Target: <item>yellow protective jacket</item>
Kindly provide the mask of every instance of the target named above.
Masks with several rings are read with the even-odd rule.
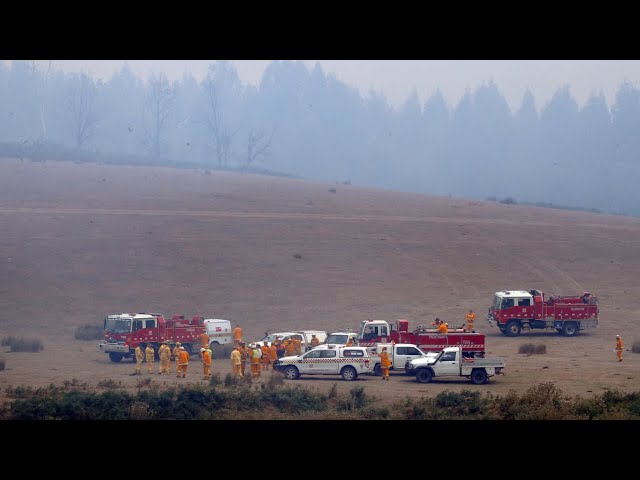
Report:
[[[147,346],[147,347],[145,350],[145,355],[147,362],[153,362],[155,357],[155,352],[153,348],[149,346]]]
[[[179,358],[180,347],[179,346],[175,346],[172,351],[172,354],[176,360]]]
[[[474,323],[475,321],[476,316],[475,313],[470,313],[466,314],[466,319],[467,323]]]
[[[241,355],[239,350],[235,349],[231,352],[231,353],[230,357],[232,365],[241,365]]]
[[[310,345],[312,348],[318,346],[320,342],[319,343],[319,339],[317,337],[313,337],[310,341]]]
[[[171,353],[170,348],[168,345],[164,344],[162,345],[161,345],[158,352],[161,359],[166,360],[170,358]]]
[[[144,357],[144,352],[143,352],[141,347],[139,346],[138,345],[135,349],[135,353],[137,362],[139,363],[143,361]]]
[[[380,368],[389,368],[392,364],[390,357],[388,352],[385,351],[380,353],[381,362],[380,366],[382,367]]]

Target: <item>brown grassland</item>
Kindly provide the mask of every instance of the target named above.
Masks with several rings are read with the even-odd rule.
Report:
[[[73,331],[81,325],[101,323],[104,314],[125,311],[146,311],[225,318],[243,326],[246,340],[258,340],[266,330],[355,328],[361,319],[408,319],[413,326],[429,323],[437,316],[454,325],[461,324],[469,307],[477,311],[477,329],[486,334],[488,354],[506,359],[506,374],[477,387],[464,378],[419,385],[412,376],[392,375],[391,382],[381,382],[379,377],[362,376],[355,382],[345,382],[337,377],[302,377],[297,384],[327,393],[336,382],[342,394],[357,385],[384,403],[464,389],[501,395],[513,390],[521,393],[538,382],[552,382],[568,395],[598,395],[610,388],[628,392],[640,390],[640,356],[631,352],[632,343],[640,338],[640,218],[635,218],[404,193],[378,189],[246,174],[174,169],[0,159],[0,335],[41,339],[44,349],[37,353],[0,351],[5,367],[0,373],[0,402],[7,387],[59,384],[74,379],[94,385],[102,381],[117,380],[133,391],[140,377],[131,377],[132,362],[113,363],[97,349],[97,341],[75,340]],[[518,338],[506,338],[483,319],[495,290],[534,288],[553,294],[595,293],[600,301],[600,325],[595,329],[568,339],[551,332],[529,333]],[[200,363],[193,362],[187,380],[153,375],[153,382],[170,385],[202,381]],[[521,343],[545,344],[545,355],[518,354]],[[622,334],[627,347],[622,364],[615,361],[615,334]],[[227,358],[215,358],[212,370],[224,376],[231,369]]]

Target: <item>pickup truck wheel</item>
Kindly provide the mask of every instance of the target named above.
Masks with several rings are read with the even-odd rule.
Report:
[[[375,367],[373,372],[375,376],[381,376],[382,374],[381,367],[379,363],[376,363]]]
[[[112,362],[117,363],[121,361],[124,355],[121,353],[113,352],[109,352],[109,357]]]
[[[287,367],[286,367],[283,373],[284,373],[285,378],[292,380],[295,380],[299,378],[299,373],[298,369],[294,366],[289,366]]]
[[[471,380],[474,384],[478,385],[486,383],[487,377],[486,371],[482,369],[474,369],[471,374]]]
[[[422,368],[424,369],[419,369],[416,374],[416,378],[418,382],[423,383],[428,383],[432,381],[433,375],[431,370],[427,368]]]
[[[512,320],[507,323],[505,330],[505,334],[508,336],[513,337],[520,335],[521,331],[521,327],[519,322],[514,320]]]
[[[357,372],[354,367],[346,366],[346,367],[345,366],[341,372],[341,374],[342,378],[347,381],[352,381],[356,379],[357,377]]]
[[[569,322],[564,324],[562,330],[562,334],[565,336],[573,336],[577,334],[578,333],[578,329],[575,323],[571,322]]]

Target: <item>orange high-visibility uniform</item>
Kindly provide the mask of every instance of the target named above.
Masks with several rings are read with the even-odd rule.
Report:
[[[266,343],[261,347],[262,357],[262,369],[267,371],[270,363],[270,347],[266,345]]]
[[[295,348],[294,343],[292,339],[290,339],[285,341],[285,351],[287,356],[291,356],[295,355]]]
[[[232,371],[235,376],[242,377],[244,373],[240,371],[241,363],[241,355],[240,350],[236,349],[234,349],[231,353],[230,358],[232,367]]]
[[[241,343],[242,339],[242,336],[243,332],[241,327],[237,325],[233,331],[233,338],[235,343],[237,344]]]
[[[141,367],[144,357],[144,353],[140,345],[139,345],[135,348],[136,364],[136,374],[141,374]]]
[[[178,357],[178,372],[177,376],[180,377],[185,378],[187,371],[189,359],[189,355],[187,351],[180,349]]]
[[[205,332],[203,332],[199,337],[200,344],[200,348],[208,348],[209,344],[209,337],[207,333]]]
[[[302,353],[302,344],[300,339],[296,337],[296,338],[293,339],[294,351],[295,355],[301,355]]]
[[[441,333],[444,334],[448,333],[448,328],[445,322],[442,322],[438,327],[437,333]]]
[[[470,312],[466,314],[466,330],[471,332],[474,328],[474,324],[476,316],[475,312],[470,311]]]
[[[152,369],[155,357],[155,352],[153,348],[152,348],[150,344],[148,344],[145,350],[145,354],[147,365],[147,369],[148,373],[152,373]]]
[[[272,344],[269,348],[269,355],[270,363],[273,364],[277,358],[277,348],[275,344]]]
[[[211,357],[208,351],[206,349],[202,354],[204,380],[209,380],[211,375],[210,371],[211,365]]]
[[[389,354],[387,351],[382,351],[380,354],[381,364],[380,362],[380,367],[382,372],[382,376],[384,380],[388,380],[389,376],[389,369],[392,364]]]
[[[619,362],[622,362],[622,358],[623,354],[624,344],[622,339],[618,337],[616,341],[616,351],[617,357]]]

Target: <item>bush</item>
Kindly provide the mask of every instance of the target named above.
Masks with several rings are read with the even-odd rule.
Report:
[[[86,324],[76,328],[74,335],[75,339],[82,340],[102,340],[104,336],[104,332],[101,325],[90,324]]]
[[[97,387],[100,388],[109,389],[113,390],[114,389],[123,388],[123,386],[122,382],[117,382],[112,379],[108,379],[106,380],[102,380],[97,383]]]
[[[10,336],[8,337],[4,337],[0,343],[4,346],[9,346],[11,352],[40,352],[44,348],[41,340],[37,339],[28,339],[21,337],[16,337]]]
[[[640,341],[634,341],[633,345],[632,346],[632,352],[635,353],[640,353]]]
[[[336,189],[332,187],[333,188],[331,188],[327,190],[331,193],[336,193],[337,191]]]
[[[535,346],[535,350],[534,353],[537,354],[545,354],[547,353],[546,346],[545,344],[539,344]]]
[[[0,358],[0,371],[6,370],[5,369],[5,360],[4,358]]]
[[[507,197],[500,201],[500,203],[509,205],[513,205],[517,204],[517,201],[511,197]]]

